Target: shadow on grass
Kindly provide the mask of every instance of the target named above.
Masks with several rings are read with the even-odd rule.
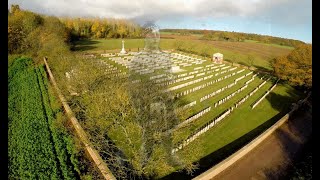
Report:
[[[236,62],[236,63],[244,66],[248,66],[248,64],[244,62]]]
[[[90,46],[82,45],[80,46],[76,46],[71,49],[74,51],[84,51],[91,50],[97,48],[97,46]]]
[[[91,45],[101,43],[99,41],[88,39],[81,39],[83,40],[76,41],[75,44],[78,45]]]
[[[290,110],[288,109],[294,101],[292,97],[288,96],[285,96],[277,94],[273,92],[271,92],[264,98],[267,100],[272,103],[271,104],[272,108],[279,111],[283,111],[284,109],[286,110]],[[294,94],[293,91],[292,94]]]
[[[274,70],[270,69],[260,66],[254,65],[252,66],[258,69],[258,70],[270,73],[273,73],[273,71]]]
[[[84,40],[80,40],[75,42],[75,46],[71,49],[74,51],[84,51],[91,50],[96,48],[98,47],[93,45],[97,44],[101,42],[93,40],[87,39],[82,39]]]

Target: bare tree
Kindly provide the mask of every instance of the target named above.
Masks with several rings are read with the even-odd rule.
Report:
[[[172,94],[163,92],[165,87],[161,87],[144,77],[132,74],[128,77],[112,77],[108,74],[104,73],[103,66],[97,62],[92,62],[83,60],[76,65],[74,69],[76,72],[72,80],[68,82],[76,89],[80,96],[70,96],[70,101],[79,121],[88,134],[92,143],[102,156],[116,177],[120,179],[149,178],[153,178],[160,177],[171,171],[174,171],[176,167],[180,167],[190,173],[197,167],[192,162],[199,158],[200,146],[196,142],[192,145],[179,153],[171,155],[171,151],[174,146],[175,131],[169,131],[175,128],[181,120],[181,111],[178,115],[176,110],[177,106]],[[137,77],[143,80],[139,83],[131,83]]]

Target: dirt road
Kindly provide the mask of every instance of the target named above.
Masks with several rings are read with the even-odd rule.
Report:
[[[245,156],[231,166],[215,177],[211,180],[248,180],[246,179],[254,180],[273,179],[277,179],[286,171],[284,171],[296,156],[312,133],[312,111],[310,105],[304,105],[301,109],[294,113],[288,121],[284,124],[276,131],[265,140],[258,146]]]

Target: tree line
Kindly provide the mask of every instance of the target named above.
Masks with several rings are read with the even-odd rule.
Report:
[[[142,34],[142,30],[141,26],[137,24],[125,19],[103,18],[61,18],[61,22],[66,26],[71,33],[72,37],[77,38],[140,38]]]
[[[72,43],[80,38],[141,38],[143,30],[141,26],[125,19],[97,18],[59,18],[52,16],[42,15],[29,11],[20,9],[19,5],[11,5],[11,9],[8,12],[8,53],[11,54],[27,53],[33,57],[47,54],[53,54],[51,50],[56,50],[60,52],[67,53],[71,47]]]
[[[272,65],[274,70],[274,74],[281,79],[289,82],[291,85],[296,86],[300,86],[308,88],[312,88],[312,45],[308,44],[304,44],[306,45],[300,45],[289,54],[285,56],[278,57],[274,59],[273,58]]]
[[[177,33],[181,35],[199,34],[203,35],[200,39],[207,40],[221,41],[242,42],[248,40],[258,41],[258,42],[275,44],[287,46],[295,47],[302,44],[306,44],[305,43],[299,40],[298,40],[276,37],[265,35],[261,35],[252,33],[232,32],[225,31],[209,30],[203,30],[183,29],[163,29],[160,31],[167,32]]]
[[[33,57],[38,57],[42,56],[42,58],[48,54],[60,55],[69,51],[69,46],[71,38],[71,34],[63,23],[57,18],[53,16],[49,16],[41,15],[31,12],[32,11],[21,10],[18,5],[12,5],[10,10],[8,13],[8,54],[24,54]]]

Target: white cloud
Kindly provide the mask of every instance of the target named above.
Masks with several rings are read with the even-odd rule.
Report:
[[[22,0],[9,0],[9,6],[12,4],[19,4],[21,8],[30,10],[41,13],[60,16],[83,16],[104,17],[125,18],[134,19],[141,22],[145,20],[151,20],[176,19],[188,17],[199,18],[239,17],[244,17],[252,20],[263,21],[288,25],[298,25],[306,21],[311,22],[311,0],[226,0],[147,0],[76,0],[30,0],[26,1]]]

